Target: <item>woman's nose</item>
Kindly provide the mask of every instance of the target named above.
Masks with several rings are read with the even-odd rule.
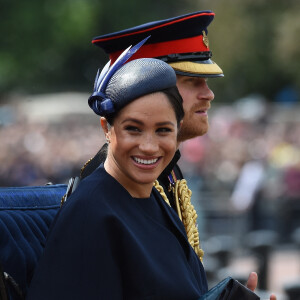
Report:
[[[150,135],[143,136],[139,146],[139,147],[142,152],[146,154],[153,154],[158,151],[159,148],[158,143],[155,137],[152,136],[152,134]]]

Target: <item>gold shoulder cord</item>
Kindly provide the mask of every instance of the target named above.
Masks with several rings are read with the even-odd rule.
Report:
[[[174,194],[178,215],[182,221],[185,228],[187,234],[188,240],[190,244],[199,258],[200,258],[201,262],[203,261],[204,251],[200,247],[199,234],[196,221],[197,221],[197,214],[191,202],[191,197],[192,193],[190,189],[188,188],[186,180],[182,179],[183,180],[176,180],[175,185],[171,188]],[[161,185],[160,186],[156,179],[154,186],[159,192],[164,200],[170,205],[169,201]]]
[[[166,203],[171,207],[170,203],[164,191],[163,187],[159,184],[158,180],[155,180],[154,185],[154,186],[158,191]]]

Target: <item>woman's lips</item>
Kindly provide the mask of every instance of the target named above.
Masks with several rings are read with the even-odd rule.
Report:
[[[157,162],[158,158],[146,159],[139,158],[134,156],[133,158],[134,160],[135,161],[140,164],[148,165],[153,164]]]
[[[135,156],[132,156],[133,163],[138,167],[144,169],[151,169],[156,167],[159,163],[161,159],[161,157],[158,157],[150,159],[142,159]]]

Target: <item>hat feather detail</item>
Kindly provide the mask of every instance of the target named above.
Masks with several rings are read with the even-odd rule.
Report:
[[[93,109],[96,114],[101,115],[105,115],[114,112],[113,103],[111,100],[106,98],[105,91],[110,79],[116,72],[118,70],[129,60],[150,37],[150,35],[140,42],[133,47],[131,46],[124,50],[115,62],[110,66],[111,61],[108,61],[100,73],[99,68],[96,76],[94,84],[94,89],[93,93],[88,100],[89,106]]]
[[[110,79],[113,75],[122,65],[126,63],[127,59],[128,61],[132,55],[136,53],[143,44],[147,41],[150,36],[148,36],[148,37],[144,39],[136,45],[135,46],[131,48],[131,46],[124,50],[122,53],[114,63],[114,64],[108,69],[102,80],[101,75],[97,83],[97,91],[100,92],[104,92],[108,83]]]
[[[100,69],[98,69],[98,71],[96,75],[94,86],[94,91],[97,91],[97,88],[100,84],[108,70],[111,62],[111,60],[109,60],[104,67],[101,72],[100,74]]]

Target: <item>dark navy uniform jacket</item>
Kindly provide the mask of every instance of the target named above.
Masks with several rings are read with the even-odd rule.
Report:
[[[49,234],[44,253],[38,265],[30,287],[27,299],[31,300],[102,299],[108,300],[127,299],[195,300],[207,291],[207,284],[203,266],[188,242],[184,227],[173,209],[168,206],[153,187],[151,198],[133,198],[113,177],[109,175],[102,165],[89,176],[82,180],[78,187],[63,206],[56,219]]]

